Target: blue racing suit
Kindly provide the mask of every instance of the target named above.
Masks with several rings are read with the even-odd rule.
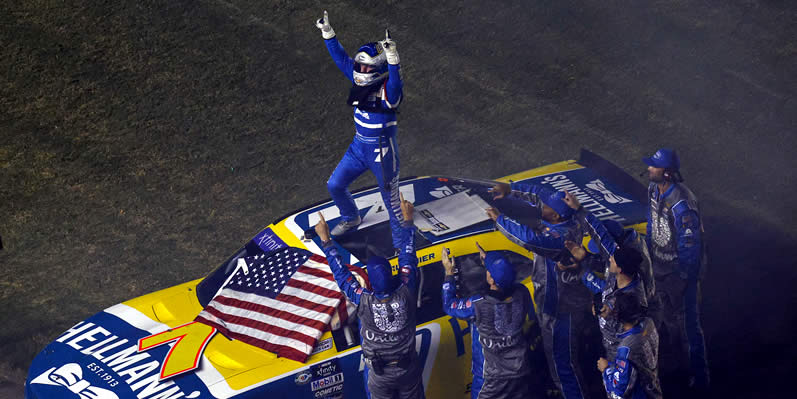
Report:
[[[554,259],[565,250],[564,241],[581,242],[583,231],[577,222],[572,219],[556,224],[541,221],[539,226],[533,227],[523,225],[504,215],[500,215],[496,221],[497,227],[506,237],[531,251],[535,254],[532,275],[532,281],[534,285],[534,300],[551,377],[566,399],[586,397],[587,392],[578,362],[582,332],[590,328],[592,295],[581,282],[578,270],[559,270]],[[541,207],[541,197],[550,195],[552,191],[545,186],[511,183],[512,196],[526,201],[533,206]]]
[[[350,102],[354,108],[353,115],[356,131],[354,139],[327,182],[328,190],[344,221],[352,221],[358,218],[358,209],[348,189],[349,184],[367,170],[371,170],[377,180],[390,221],[393,238],[394,248],[400,248],[400,227],[403,217],[400,210],[399,191],[399,166],[398,145],[396,141],[397,125],[396,111],[403,96],[403,83],[400,76],[400,66],[388,64],[388,76],[369,86],[364,87],[354,86],[351,93],[358,92],[357,96],[351,95]],[[336,37],[324,40],[329,52],[336,65],[350,81],[354,82],[353,75],[354,61],[346,52]]]
[[[616,358],[609,361],[609,366],[602,373],[604,386],[610,399],[659,399],[663,397],[658,376],[658,335],[652,320],[647,317],[627,331],[621,332],[617,337],[620,342]]]
[[[526,397],[528,382],[523,379],[530,373],[528,354],[528,345],[521,329],[527,317],[532,317],[533,306],[528,289],[523,284],[515,284],[511,294],[503,298],[499,298],[490,294],[484,295],[476,295],[462,299],[457,299],[454,276],[446,276],[442,289],[443,309],[449,315],[456,318],[468,320],[471,331],[473,381],[471,385],[471,397],[475,399],[504,398],[517,398]]]
[[[699,305],[700,280],[705,268],[705,256],[702,237],[703,229],[696,197],[686,186],[680,183],[674,183],[663,193],[659,193],[658,184],[651,183],[648,190],[650,203],[646,238],[652,262],[653,273],[656,281],[656,295],[660,309],[656,319],[657,326],[660,332],[665,325],[670,337],[680,343],[684,355],[688,355],[689,368],[695,383],[699,386],[708,386],[710,381],[704,336],[700,322]]]
[[[401,225],[401,244],[398,259],[400,285],[391,292],[382,294],[377,294],[359,284],[348,268],[343,265],[333,240],[324,244],[324,251],[335,279],[342,292],[357,306],[358,321],[360,325],[361,346],[366,364],[364,375],[366,392],[369,398],[388,398],[415,399],[424,397],[422,378],[423,366],[418,359],[415,341],[418,276],[414,237],[415,229],[409,220]],[[368,367],[376,361],[381,363],[378,367]]]

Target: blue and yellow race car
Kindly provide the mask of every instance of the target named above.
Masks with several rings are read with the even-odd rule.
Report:
[[[26,383],[27,399],[73,398],[98,399],[257,398],[268,397],[317,398],[364,398],[363,362],[355,320],[332,317],[303,363],[216,332],[214,327],[194,321],[243,265],[241,260],[262,257],[286,246],[323,256],[318,238],[310,234],[320,211],[333,227],[340,213],[331,201],[324,201],[283,217],[263,229],[208,276],[115,305],[73,326],[50,344],[33,360]],[[416,243],[420,274],[416,340],[419,357],[424,366],[423,381],[427,398],[469,398],[470,370],[470,337],[468,323],[445,315],[441,297],[443,274],[440,255],[444,245],[456,256],[462,273],[458,296],[465,296],[484,288],[484,272],[479,270],[476,241],[487,251],[503,251],[518,268],[518,280],[534,290],[529,277],[533,254],[503,237],[483,210],[489,205],[523,223],[537,224],[538,211],[524,202],[511,199],[494,200],[488,191],[496,181],[434,176],[404,178],[399,185],[404,198],[415,204],[417,233]],[[576,194],[583,205],[600,219],[611,219],[644,232],[646,188],[613,164],[584,149],[578,159],[543,166],[496,180],[541,184]],[[356,230],[336,239],[345,262],[361,268],[370,255],[394,256],[388,217],[377,188],[365,188],[353,194],[364,222]]]

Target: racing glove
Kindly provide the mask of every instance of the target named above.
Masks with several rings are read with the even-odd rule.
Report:
[[[324,13],[323,18],[318,19],[316,22],[316,26],[321,30],[322,36],[325,40],[332,39],[336,35],[329,22],[328,15],[327,11],[325,9]]]
[[[390,38],[389,30],[385,29],[385,40],[379,42],[382,46],[384,50],[388,64],[393,65],[398,65],[400,61],[395,42]]]

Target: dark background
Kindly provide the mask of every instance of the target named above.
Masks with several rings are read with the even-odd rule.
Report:
[[[0,232],[5,247],[0,254],[0,397],[21,397],[27,367],[38,351],[74,323],[118,302],[203,276],[260,229],[284,213],[327,197],[325,181],[354,135],[350,108],[344,104],[349,84],[332,63],[314,22],[326,8],[340,40],[351,53],[365,41],[379,40],[389,26],[401,57],[405,91],[398,128],[403,175],[445,174],[492,179],[576,156],[581,146],[600,153],[635,176],[645,168],[639,159],[666,145],[678,149],[686,182],[700,198],[710,255],[710,269],[704,283],[703,316],[716,397],[768,397],[792,387],[797,296],[794,247],[797,234],[794,180],[797,115],[797,5],[792,1],[735,0],[719,1],[418,1],[251,1],[243,0],[101,1],[12,0],[0,2]],[[368,174],[354,185],[374,184]]]

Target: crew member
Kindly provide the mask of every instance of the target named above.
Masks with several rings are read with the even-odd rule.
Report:
[[[353,84],[348,97],[348,104],[354,107],[353,117],[356,131],[354,139],[327,182],[329,192],[341,215],[341,220],[330,233],[334,236],[339,236],[359,225],[362,220],[347,186],[369,168],[376,177],[390,221],[395,249],[400,249],[401,217],[399,195],[399,165],[398,146],[396,141],[397,123],[396,111],[402,99],[403,85],[400,75],[399,57],[395,43],[386,31],[386,37],[384,41],[368,43],[360,47],[352,60],[336,38],[325,10],[324,16],[315,23],[321,32],[328,50],[335,64]]]
[[[595,294],[601,295],[601,306],[597,309],[593,308],[593,312],[598,316],[599,325],[603,338],[603,342],[606,353],[608,359],[614,359],[616,354],[619,341],[618,334],[622,332],[620,322],[617,317],[617,310],[615,304],[617,295],[627,293],[636,298],[642,308],[647,310],[647,303],[644,284],[639,275],[640,267],[644,257],[635,249],[627,246],[618,248],[608,260],[609,268],[605,278],[601,278],[594,270],[583,270],[582,279],[585,286]],[[581,257],[575,243],[569,241],[566,243],[577,260]],[[602,265],[606,262],[600,261],[597,265]],[[582,246],[580,251],[585,252]]]
[[[684,184],[679,170],[681,162],[673,149],[661,148],[651,157],[642,158],[646,164],[650,181],[648,190],[649,207],[646,239],[651,257],[660,314],[656,317],[659,331],[666,327],[669,336],[681,345],[680,353],[689,358],[690,386],[700,389],[708,388],[710,382],[704,335],[700,324],[699,303],[700,281],[705,269],[705,258],[703,238],[703,227],[696,197]]]
[[[635,249],[642,257],[639,274],[644,284],[645,296],[650,311],[655,307],[655,281],[653,275],[650,257],[646,244],[641,236],[633,229],[624,229],[622,225],[616,221],[612,220],[601,221],[582,206],[577,198],[569,192],[565,192],[564,202],[572,209],[576,210],[575,217],[582,227],[592,238],[588,244],[589,252],[599,255],[605,264],[607,273],[609,265],[608,260],[614,253],[618,247],[629,247]],[[575,248],[581,248],[580,244]]]
[[[367,271],[372,290],[368,290],[360,285],[347,267],[343,266],[335,244],[331,237],[328,225],[319,211],[320,220],[315,227],[335,279],[342,291],[357,307],[357,314],[360,326],[361,345],[366,366],[364,373],[366,392],[370,398],[425,398],[422,380],[422,366],[418,359],[415,336],[416,326],[416,309],[418,282],[417,262],[414,238],[413,205],[402,198],[400,206],[404,221],[401,227],[401,251],[398,256],[399,274],[397,279],[393,277],[391,266],[386,258],[372,256],[367,263]]]
[[[581,206],[577,198],[566,191],[564,200],[567,205],[576,211],[576,218],[583,228],[590,233],[591,239],[589,244],[590,254],[579,244],[568,240],[564,243],[582,267],[582,281],[589,290],[600,297],[592,312],[597,315],[607,357],[611,360],[615,357],[619,341],[618,334],[622,332],[614,303],[618,294],[627,293],[638,299],[641,307],[647,311],[655,290],[648,288],[648,282],[653,285],[649,256],[644,243],[632,229],[624,230],[621,224],[612,220],[601,221]],[[601,277],[598,273],[602,273],[605,277]]]
[[[602,373],[604,385],[609,398],[616,399],[646,398],[657,399],[663,398],[658,375],[658,334],[652,319],[643,316],[644,310],[635,296],[628,293],[624,293],[617,296],[615,303],[618,319],[621,323],[622,332],[618,334],[619,344],[617,355],[614,360],[610,361],[605,358],[600,358],[597,363],[598,370]]]
[[[525,398],[528,394],[528,382],[524,377],[529,375],[528,345],[523,332],[523,325],[533,306],[528,289],[522,284],[515,283],[515,272],[513,266],[498,252],[485,252],[477,245],[482,261],[486,268],[486,279],[490,289],[483,295],[478,294],[467,298],[457,299],[454,277],[454,259],[449,257],[449,251],[443,247],[442,260],[445,271],[445,278],[442,290],[443,309],[450,316],[471,321],[473,381],[471,385],[471,397],[475,399],[502,398]]]
[[[578,362],[583,332],[589,328],[592,317],[589,312],[592,296],[580,281],[578,269],[568,266],[573,262],[564,258],[571,258],[564,241],[580,242],[583,236],[582,230],[577,222],[571,218],[575,212],[563,200],[565,193],[539,185],[511,184],[500,183],[492,188],[495,200],[510,196],[519,198],[540,209],[542,222],[534,228],[521,224],[490,207],[486,212],[495,221],[498,228],[506,237],[535,253],[532,276],[536,309],[551,377],[566,399],[584,398],[588,394]]]

